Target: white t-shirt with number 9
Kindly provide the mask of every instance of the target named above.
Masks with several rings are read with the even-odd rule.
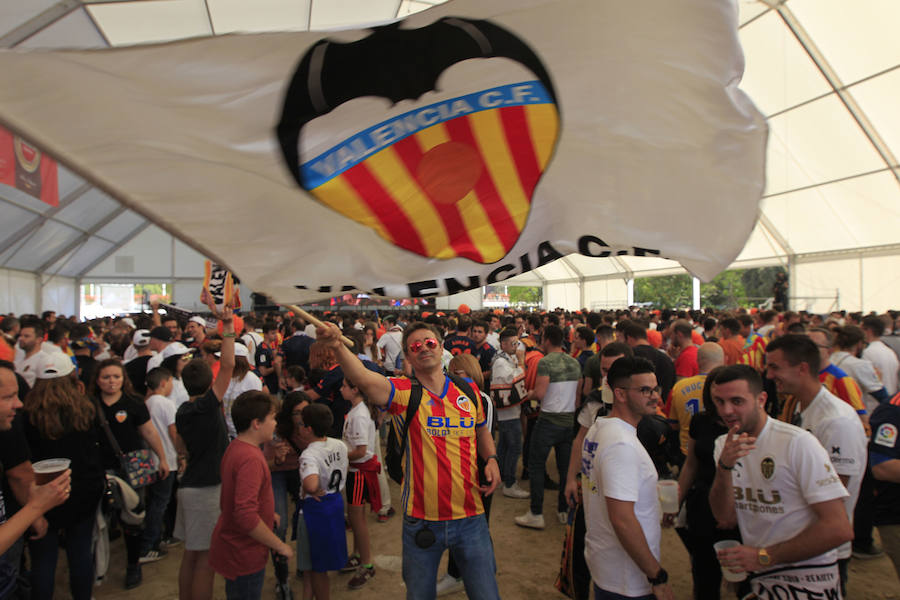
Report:
[[[317,441],[310,443],[300,456],[299,467],[301,482],[311,475],[318,475],[320,487],[325,490],[326,494],[340,493],[344,490],[348,468],[348,454],[347,447],[342,440],[328,438],[324,441]],[[301,494],[304,499],[309,496],[301,486]]]

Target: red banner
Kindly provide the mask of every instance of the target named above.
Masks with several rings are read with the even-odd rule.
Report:
[[[20,138],[0,127],[0,183],[16,188],[52,206],[57,206],[59,202],[57,162]]]

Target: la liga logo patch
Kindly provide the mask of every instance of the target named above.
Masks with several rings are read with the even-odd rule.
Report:
[[[283,154],[298,184],[329,208],[373,230],[384,240],[423,257],[442,259],[460,257],[488,264],[502,259],[518,240],[530,212],[532,195],[553,154],[560,126],[554,91],[547,72],[534,52],[513,34],[489,22],[447,17],[421,29],[405,30],[397,24],[379,28],[362,40],[346,43],[323,40],[311,48],[302,59],[288,91],[278,131]]]

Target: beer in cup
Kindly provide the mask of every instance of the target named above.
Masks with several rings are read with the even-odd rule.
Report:
[[[69,468],[70,464],[70,459],[64,458],[55,458],[53,459],[48,459],[37,462],[32,465],[35,475],[37,485],[43,485],[48,483],[56,478]]]

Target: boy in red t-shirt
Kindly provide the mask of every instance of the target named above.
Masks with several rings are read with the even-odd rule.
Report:
[[[275,428],[276,403],[273,397],[264,392],[250,391],[239,395],[232,406],[232,418],[238,435],[228,446],[221,462],[222,489],[220,499],[221,513],[213,532],[209,554],[209,565],[226,578],[226,595],[228,599],[256,600],[261,597],[269,548],[289,559],[293,554],[291,547],[280,539],[272,530],[277,526],[270,472],[260,445],[272,439]]]

